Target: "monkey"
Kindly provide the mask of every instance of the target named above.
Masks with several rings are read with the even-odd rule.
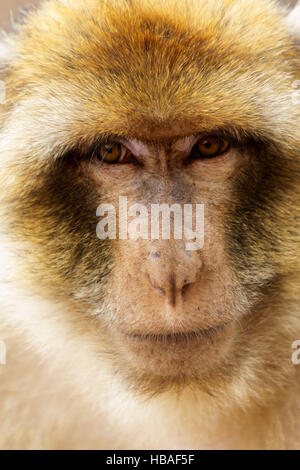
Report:
[[[21,18],[15,30],[1,37],[0,80],[6,90],[0,113],[0,340],[6,351],[0,366],[0,449],[300,449],[300,368],[291,360],[300,337],[300,114],[298,86],[300,78],[300,4],[291,11],[274,0],[108,0],[44,0]],[[149,226],[136,238],[120,232],[121,223],[131,212],[125,212],[124,200],[142,226],[151,206],[204,208],[203,247],[187,249],[188,235],[151,238]],[[115,208],[116,237],[99,236],[107,207]]]

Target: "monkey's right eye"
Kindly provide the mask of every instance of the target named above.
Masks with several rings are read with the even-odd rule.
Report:
[[[227,152],[230,148],[230,144],[227,140],[217,136],[210,135],[204,137],[200,139],[194,148],[192,154],[192,159],[212,159],[221,155]]]
[[[136,159],[128,149],[123,145],[119,143],[107,143],[105,144],[100,144],[94,152],[94,156],[98,159],[105,163],[112,164],[120,164],[137,163]]]

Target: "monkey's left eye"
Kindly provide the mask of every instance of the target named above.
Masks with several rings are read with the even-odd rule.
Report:
[[[191,157],[195,159],[200,158],[207,159],[216,157],[225,153],[230,147],[230,143],[226,140],[220,137],[216,136],[207,136],[200,139],[194,148]]]
[[[119,143],[108,143],[106,144],[102,144],[96,149],[94,153],[95,157],[104,162],[110,164],[115,164],[136,163],[135,157],[130,153],[126,147]]]

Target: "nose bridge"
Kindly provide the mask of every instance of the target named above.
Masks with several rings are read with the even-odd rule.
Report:
[[[162,241],[151,248],[145,267],[148,280],[153,288],[158,293],[166,297],[166,298],[173,307],[179,299],[183,300],[185,294],[189,287],[196,282],[202,267],[202,262],[198,253],[186,251],[183,241],[167,240],[169,241]]]
[[[154,169],[158,170],[158,175],[163,176],[168,176],[168,157],[170,145],[163,144],[158,142],[154,143],[146,143],[140,140],[136,139],[126,140],[126,142],[124,138],[123,142],[136,158],[150,169],[152,170]]]

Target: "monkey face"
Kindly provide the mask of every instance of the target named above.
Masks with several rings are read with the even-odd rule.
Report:
[[[273,327],[271,315],[260,318],[260,311],[269,294],[287,273],[300,265],[295,245],[300,241],[296,224],[299,211],[299,113],[289,98],[297,50],[283,27],[276,34],[276,43],[285,44],[279,51],[275,48],[269,25],[270,20],[281,24],[276,12],[263,16],[265,6],[256,7],[250,12],[246,2],[228,18],[215,4],[207,9],[205,19],[196,11],[191,18],[180,1],[174,18],[160,3],[159,8],[135,4],[129,8],[126,2],[101,9],[73,7],[62,2],[56,10],[50,1],[24,28],[16,47],[16,59],[7,72],[7,116],[3,126],[5,156],[2,171],[3,190],[6,208],[3,212],[17,264],[13,277],[45,295],[68,304],[67,320],[74,330],[82,332],[82,342],[92,343],[95,356],[105,349],[119,373],[136,383],[157,385],[196,382],[205,387],[219,380],[223,382],[242,367],[252,343],[259,319],[261,332]],[[143,236],[133,238],[121,236],[121,226],[128,214],[119,203],[125,199],[129,207],[139,203],[139,222],[143,224],[155,205],[204,207],[204,243],[199,249],[187,249],[188,236],[152,237],[148,217]],[[113,208],[117,230],[115,239],[97,237],[97,208],[105,204]],[[198,224],[194,211],[191,224]],[[292,194],[296,204],[288,204]]]
[[[199,368],[206,369],[208,364],[215,363],[217,358],[214,349],[218,340],[224,343],[224,353],[232,342],[234,320],[239,320],[244,311],[247,300],[229,264],[225,249],[225,235],[222,220],[227,212],[230,199],[230,177],[238,171],[240,154],[223,140],[194,135],[187,137],[173,139],[169,142],[157,140],[154,144],[136,139],[120,139],[126,153],[125,162],[107,163],[100,150],[102,158],[80,162],[85,180],[88,176],[91,187],[102,189],[104,196],[101,202],[118,207],[121,196],[129,208],[138,203],[141,223],[146,223],[146,232],[138,237],[132,236],[127,240],[116,239],[110,248],[114,266],[109,275],[105,302],[96,307],[95,313],[103,314],[103,321],[108,331],[131,365],[135,363],[143,370],[147,368],[164,375],[179,375],[186,372],[195,374]],[[164,239],[153,239],[153,208],[158,205],[179,208],[181,213],[189,203],[192,207],[203,207],[205,211],[205,241],[202,249],[190,250],[184,235],[178,239],[171,233]],[[199,153],[203,142],[216,146],[215,156],[208,156],[209,152]],[[124,220],[126,215],[120,205],[117,215],[118,227]],[[117,143],[104,144],[104,155],[107,149],[114,149]]]

